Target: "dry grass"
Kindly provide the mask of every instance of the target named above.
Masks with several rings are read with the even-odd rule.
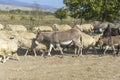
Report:
[[[30,28],[41,25],[50,26],[55,23],[61,24],[61,21],[53,16],[54,15],[48,15],[43,17],[45,18],[39,19],[41,18],[37,18],[34,16],[30,15],[16,14],[11,14],[5,13],[7,14],[0,14],[1,19],[0,17],[0,23],[4,25],[11,24],[21,24],[27,27],[28,28]],[[62,22],[62,24],[66,24],[73,25],[72,21],[73,23],[73,19],[71,18],[66,18],[68,19],[64,19]],[[29,19],[32,18],[31,20]]]

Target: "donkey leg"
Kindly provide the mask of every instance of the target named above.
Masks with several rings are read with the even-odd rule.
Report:
[[[48,51],[48,56],[51,56],[51,53],[50,53],[53,47],[53,43],[52,45],[51,43]]]
[[[94,50],[95,54],[99,54],[98,53],[96,49],[95,46],[92,46],[92,47]]]
[[[117,49],[116,55],[119,56],[120,48],[120,44],[119,46],[118,44]]]
[[[45,52],[44,51],[40,51],[42,52],[42,55],[40,56],[45,57],[44,54],[45,56]]]
[[[77,47],[75,47],[74,54],[75,52],[75,56],[77,52]]]
[[[91,46],[88,46],[85,52],[86,56],[88,52],[88,51],[90,47]]]
[[[34,56],[37,56],[36,50],[34,49],[33,48]]]
[[[77,57],[77,54],[79,57],[78,50],[79,50],[77,46],[76,45],[74,52],[74,56],[71,57]]]
[[[113,54],[113,56],[116,56],[116,53],[115,48],[116,47],[112,46]]]
[[[78,47],[78,53],[77,51],[79,57],[80,54],[81,56],[82,54],[82,48]]]
[[[109,47],[108,44],[105,48],[105,49],[103,53],[105,56],[106,51],[107,51]]]
[[[81,43],[76,43],[77,47],[78,47],[78,51],[77,52],[78,56],[81,55],[82,55],[82,47]]]
[[[27,50],[24,56],[27,56],[28,54],[28,48]]]
[[[64,54],[61,47],[60,48],[60,44],[56,44],[56,45],[60,51],[62,55],[63,58],[63,54]]]
[[[82,55],[82,48],[80,48],[80,55]]]

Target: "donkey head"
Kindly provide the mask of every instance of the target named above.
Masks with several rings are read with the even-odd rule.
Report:
[[[44,38],[42,33],[40,29],[38,29],[37,32],[36,37],[36,41],[40,42],[43,41]]]
[[[107,27],[103,32],[103,37],[110,37],[111,35],[111,28],[109,23]]]

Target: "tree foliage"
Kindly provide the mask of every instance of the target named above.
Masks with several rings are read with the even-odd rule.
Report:
[[[67,18],[67,10],[63,8],[58,9],[55,13],[55,17],[60,19],[62,22],[62,18],[63,19]]]
[[[64,0],[64,5],[65,3],[67,7],[68,7],[72,14],[72,17],[77,18],[83,18],[87,20],[91,19],[95,19],[103,21],[107,20],[108,21],[112,21],[116,19],[116,18],[120,16],[119,13],[120,15],[119,11],[120,13],[120,0]]]

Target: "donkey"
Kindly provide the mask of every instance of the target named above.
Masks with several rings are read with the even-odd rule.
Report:
[[[114,56],[119,54],[120,48],[120,36],[118,35],[119,36],[114,36],[102,38],[99,39],[98,44],[99,46],[100,44],[101,49],[104,45],[105,47],[105,49],[103,53],[105,55],[106,52],[109,48],[110,46],[113,50],[113,54]],[[115,47],[117,47],[117,51],[116,53]]]
[[[115,36],[120,35],[120,28],[116,27],[118,28],[114,28],[109,25],[111,24],[108,24],[107,28],[104,30],[103,34],[103,38],[106,37]]]
[[[40,42],[41,41],[45,40],[49,41],[50,44],[48,52],[48,55],[51,56],[51,52],[52,48],[57,47],[60,51],[62,55],[63,58],[63,53],[62,49],[60,45],[62,44],[63,46],[63,44],[67,45],[71,43],[72,41],[75,47],[75,56],[77,53],[79,57],[79,53],[81,49],[81,55],[82,53],[82,45],[81,41],[82,43],[82,38],[80,34],[80,31],[78,29],[74,28],[71,28],[73,29],[62,31],[48,32],[41,32],[39,29],[36,36],[36,43]]]

